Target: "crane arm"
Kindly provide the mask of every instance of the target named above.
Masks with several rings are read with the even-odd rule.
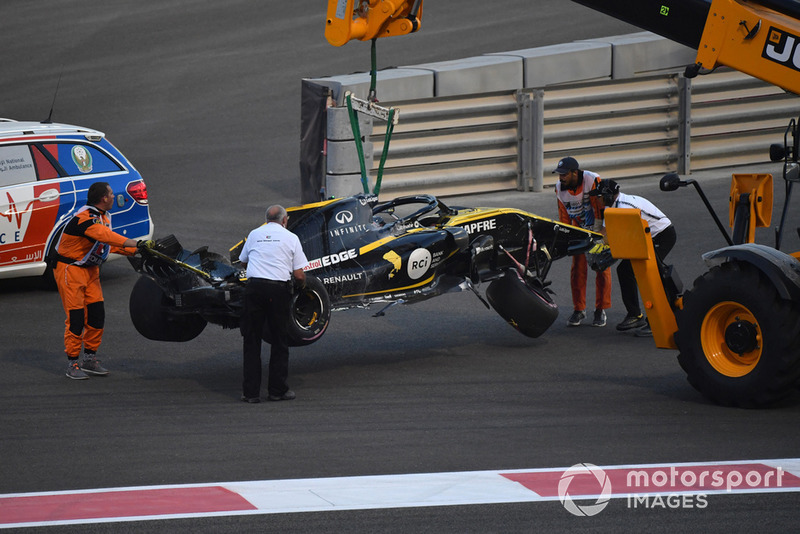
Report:
[[[694,67],[687,70],[687,76],[696,74],[701,70],[712,70],[722,64],[795,93],[800,93],[800,4],[793,0],[574,0],[573,1],[696,49],[698,53]]]

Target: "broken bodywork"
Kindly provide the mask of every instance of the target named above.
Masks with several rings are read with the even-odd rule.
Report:
[[[558,311],[547,288],[547,275],[554,260],[590,249],[598,234],[515,209],[450,207],[432,195],[405,196],[381,203],[376,196],[367,194],[290,208],[289,229],[298,235],[308,260],[306,287],[294,289],[290,326],[290,343],[297,346],[317,341],[328,328],[331,311],[380,304],[384,306],[376,315],[393,305],[418,302],[447,292],[470,290],[520,332],[533,338],[543,333],[554,321]],[[134,268],[143,275],[133,289],[130,302],[131,317],[138,331],[147,338],[165,341],[184,341],[196,337],[208,322],[230,328],[238,327],[242,311],[245,274],[237,256],[243,242],[232,248],[229,259],[202,248],[189,253],[171,236],[157,241],[154,247],[131,259]],[[485,300],[475,287],[482,282],[489,282]]]

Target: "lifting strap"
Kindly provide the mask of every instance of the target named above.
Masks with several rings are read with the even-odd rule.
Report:
[[[345,98],[359,162],[363,192],[369,195],[369,187],[364,155],[362,138],[357,113],[359,112],[387,122],[383,147],[373,194],[378,195],[380,191],[384,167],[388,154],[389,146],[394,127],[399,117],[399,111],[393,108],[386,108],[377,105],[376,84],[377,73],[376,64],[376,39],[373,38],[371,56],[371,79],[368,100],[366,101],[357,98],[349,92],[346,93]]]

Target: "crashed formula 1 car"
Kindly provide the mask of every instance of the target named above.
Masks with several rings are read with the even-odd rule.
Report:
[[[526,336],[539,337],[553,322],[559,313],[547,287],[547,275],[553,260],[590,250],[599,234],[515,209],[493,208],[453,208],[431,195],[405,196],[381,203],[375,195],[360,195],[290,208],[289,229],[298,235],[309,262],[305,287],[294,291],[290,324],[290,345],[307,345],[321,338],[328,326],[332,311],[380,303],[385,305],[376,316],[392,305],[417,302],[451,291],[472,290],[487,307],[493,307],[507,322]],[[237,329],[242,311],[245,277],[243,266],[237,259],[243,242],[231,249],[230,260],[203,247],[193,252],[183,249],[173,235],[156,241],[154,246],[129,259],[136,270],[142,274],[130,294],[130,314],[135,327],[146,338],[163,341],[187,341],[197,336],[210,323]],[[474,286],[489,281],[485,301]]]

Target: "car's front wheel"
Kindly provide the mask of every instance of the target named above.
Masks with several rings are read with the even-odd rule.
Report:
[[[311,344],[320,339],[327,329],[330,320],[331,312],[330,298],[321,281],[313,275],[307,274],[305,288],[301,289],[296,289],[292,297],[289,324],[289,346],[302,346]],[[261,337],[268,343],[272,340],[267,324]]]
[[[504,276],[492,282],[487,289],[486,294],[488,300],[491,305],[506,322],[523,334],[529,337],[537,337],[544,333],[553,323],[558,315],[558,307],[544,288],[538,287],[533,283],[527,283],[515,269],[508,269]]]
[[[132,289],[129,301],[129,310],[132,321],[137,331],[146,338],[157,341],[185,342],[195,338],[202,332],[208,322],[197,314],[178,314],[170,312],[170,308],[174,303],[149,276],[141,276]]]

